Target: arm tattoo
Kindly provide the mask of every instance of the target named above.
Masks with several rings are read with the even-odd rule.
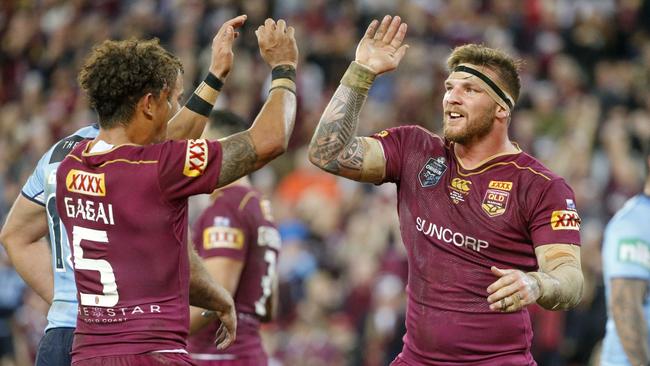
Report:
[[[631,365],[647,365],[650,361],[650,351],[647,346],[648,342],[648,338],[647,319],[644,319],[642,304],[647,290],[647,282],[642,280],[620,279],[614,279],[612,282],[612,289],[611,308],[616,327],[621,343]]]
[[[258,157],[251,137],[249,131],[246,131],[232,135],[222,140],[221,139],[223,156],[222,157],[222,165],[218,185],[220,187],[224,186],[254,171]]]
[[[366,95],[350,87],[340,85],[322,116],[311,143],[311,158],[318,166],[337,175],[342,169],[361,171],[364,151],[364,145],[355,138],[361,108],[365,101]]]

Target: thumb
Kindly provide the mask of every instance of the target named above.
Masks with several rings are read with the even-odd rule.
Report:
[[[498,277],[501,277],[507,274],[506,270],[504,270],[500,269],[495,266],[492,266],[491,268],[491,272]]]
[[[398,63],[400,62],[403,57],[404,57],[406,52],[410,46],[408,45],[402,45],[401,48],[400,46],[396,52],[396,58]]]

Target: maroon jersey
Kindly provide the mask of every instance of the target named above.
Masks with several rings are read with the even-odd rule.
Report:
[[[490,272],[490,266],[535,271],[538,267],[534,250],[538,245],[563,243],[579,245],[579,219],[575,208],[573,192],[563,180],[551,172],[535,159],[523,152],[495,156],[470,170],[463,167],[453,153],[453,145],[417,126],[404,126],[384,131],[373,136],[382,143],[386,160],[386,181],[397,183],[398,209],[402,238],[408,251],[409,269],[405,343],[401,356],[408,364],[429,365],[473,364],[488,365],[536,365],[530,353],[532,335],[531,324],[527,310],[510,313],[498,313],[489,309],[487,287],[498,278]]]
[[[227,257],[244,263],[236,292],[233,296],[238,314],[237,339],[227,350],[219,351],[214,345],[214,335],[220,323],[214,321],[188,340],[188,349],[195,360],[244,360],[252,358],[266,359],[259,334],[259,324],[261,319],[267,316],[267,303],[271,300],[272,282],[276,274],[276,264],[280,243],[280,236],[271,218],[269,201],[262,198],[258,192],[248,187],[235,185],[220,190],[216,193],[217,197],[211,206],[207,208],[197,220],[193,228],[193,242],[200,256],[204,258],[217,257]]]
[[[201,140],[167,142],[150,146],[122,145],[102,153],[89,153],[87,149],[88,141],[81,142],[60,165],[57,172],[57,208],[70,238],[79,303],[78,317],[72,353],[73,362],[99,356],[133,354],[165,350],[180,350],[185,349],[189,323],[189,261],[187,253],[187,196],[210,192],[216,187],[221,167],[221,145],[217,142]]]

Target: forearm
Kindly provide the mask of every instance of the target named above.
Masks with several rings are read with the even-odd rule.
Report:
[[[31,243],[10,240],[6,240],[3,244],[12,263],[16,271],[29,286],[42,298],[50,305],[53,298],[53,275],[50,250],[48,244],[43,240],[41,240]]]
[[[639,279],[629,278],[614,278],[610,280],[611,292],[611,299],[609,305],[619,339],[630,364],[635,366],[640,365],[644,366],[650,364],[650,351],[648,348],[648,333],[647,320],[644,314],[643,305],[647,292],[647,281]]]
[[[258,169],[286,151],[294,125],[296,112],[296,105],[295,84],[292,79],[282,77],[272,81],[272,86],[268,97],[261,110],[249,130],[232,135],[220,140],[222,147],[222,166],[217,187],[222,187]],[[286,73],[295,77],[295,70],[291,66]]]
[[[548,272],[533,272],[527,273],[535,278],[540,289],[540,295],[537,301],[539,305],[548,310],[566,310],[574,307],[579,303],[582,298],[584,287],[584,279],[580,267],[572,263],[565,263]]]
[[[172,117],[168,123],[167,132],[167,138],[172,140],[195,139],[200,138],[208,120],[209,114],[217,100],[223,83],[211,72],[206,78],[196,89],[186,104]]]
[[[359,114],[364,104],[369,90],[375,76],[370,70],[356,63],[352,63],[348,69],[335,93],[323,114],[319,122],[309,147],[309,157],[312,163],[321,168],[334,174],[340,174],[342,170],[351,170],[361,172],[363,152],[357,151],[364,148],[364,144],[360,140],[355,139],[359,122]]]
[[[648,348],[648,335],[647,322],[644,315],[641,303],[635,304],[629,304],[629,301],[625,301],[619,306],[612,306],[612,313],[618,335],[626,355],[631,365],[648,365],[650,362],[650,351]]]
[[[221,286],[213,280],[201,262],[200,258],[195,251],[190,249],[189,251],[190,269],[190,286],[189,295],[190,305],[222,313],[227,312],[235,305],[231,295]]]

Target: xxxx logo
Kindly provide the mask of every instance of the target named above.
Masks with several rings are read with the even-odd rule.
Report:
[[[453,178],[450,185],[452,188],[463,193],[467,193],[470,191],[472,182],[465,180],[464,180],[460,178]]]
[[[207,143],[203,138],[198,140],[188,140],[185,163],[183,171],[184,176],[195,177],[202,175],[208,163],[208,147]]]
[[[488,188],[495,189],[497,189],[507,191],[511,191],[513,184],[512,182],[502,181],[490,181]]]
[[[553,210],[550,223],[553,230],[579,230],[580,226],[581,220],[576,211],[564,210],[554,211]]]
[[[106,196],[106,191],[105,184],[104,173],[98,174],[90,173],[74,169],[71,169],[66,176],[66,187],[68,191],[93,196]]]

